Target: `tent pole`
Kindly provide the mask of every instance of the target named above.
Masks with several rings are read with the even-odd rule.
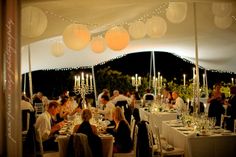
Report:
[[[155,53],[153,50],[152,52],[153,66],[153,77],[156,78],[156,74],[155,63]],[[156,97],[156,91],[157,89],[156,84],[155,82],[154,90],[154,94]],[[151,79],[150,78],[150,80],[151,80]]]
[[[23,91],[25,95],[26,93],[26,72],[24,75],[24,86]]]
[[[33,94],[32,79],[31,64],[31,56],[30,45],[28,45],[28,57],[29,71],[28,75],[29,77],[29,84],[30,96],[31,101],[32,99]]]
[[[96,84],[95,77],[94,66],[92,66],[92,70],[93,82],[94,90],[94,94],[95,98],[96,106],[98,105],[98,100],[96,88]]]
[[[198,112],[200,110],[199,103],[200,105],[199,100],[199,71],[198,58],[199,60],[198,55],[198,43],[197,28],[196,10],[196,2],[193,2],[193,8],[194,24],[194,33],[195,49],[195,61],[196,75],[196,79],[195,77],[196,81],[195,92],[196,95],[194,95],[194,104],[193,108],[194,112]]]

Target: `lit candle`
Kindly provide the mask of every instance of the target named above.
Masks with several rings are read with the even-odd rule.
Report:
[[[156,79],[153,75],[153,86],[155,89],[156,83]]]
[[[139,83],[138,82],[138,74],[135,74],[135,84]]]
[[[88,74],[86,74],[86,86],[88,86]]]
[[[92,75],[90,75],[90,88],[92,88]]]
[[[81,80],[84,81],[84,73],[82,71],[81,76]]]
[[[77,81],[77,86],[80,87],[80,76],[78,76],[77,79],[78,83]]]
[[[232,84],[233,86],[234,84],[234,78],[231,78]]]
[[[186,74],[183,74],[183,84],[185,88],[186,82]]]
[[[135,84],[135,77],[131,77],[133,87]]]
[[[204,73],[203,75],[203,88],[205,88],[206,84],[206,78]]]
[[[141,77],[138,77],[138,85],[141,85]]]

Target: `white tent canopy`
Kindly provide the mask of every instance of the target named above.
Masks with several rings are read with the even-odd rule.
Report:
[[[72,0],[22,0],[22,7],[32,6],[40,8],[44,12],[47,17],[47,26],[43,34],[37,37],[33,38],[22,36],[22,73],[28,72],[29,68],[28,59],[28,46],[30,46],[31,58],[31,71],[47,69],[74,68],[79,67],[96,65],[101,63],[129,53],[148,51],[161,51],[173,53],[195,63],[194,23],[193,8],[193,1],[196,5],[196,14],[198,38],[198,47],[199,65],[207,69],[212,69],[231,72],[236,72],[236,56],[235,52],[236,48],[236,2],[228,0],[232,5],[232,11],[229,16],[232,20],[232,24],[228,28],[224,29],[218,28],[214,22],[214,14],[212,10],[212,4],[217,1],[205,0],[197,0],[199,1],[186,0],[187,4],[187,12],[186,17],[183,22],[176,24],[169,22],[166,16],[166,9],[168,5],[167,1],[149,0],[118,0],[114,1],[108,0],[88,0],[84,1]],[[65,46],[63,56],[57,57],[53,56],[51,52],[51,47],[55,42],[59,42],[63,43],[62,33],[69,24],[78,23],[87,25],[90,31],[92,36],[100,35],[104,36],[105,32],[112,27],[117,25],[122,26],[127,29],[130,24],[138,20],[145,22],[152,16],[160,16],[164,18],[167,23],[167,32],[163,37],[157,38],[151,38],[146,35],[144,38],[137,40],[131,39],[127,47],[120,51],[114,51],[108,48],[102,53],[94,53],[91,49],[89,44],[83,49],[79,51],[75,51],[70,49]]]

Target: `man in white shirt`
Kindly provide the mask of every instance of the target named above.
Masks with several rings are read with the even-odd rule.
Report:
[[[98,112],[99,113],[103,114],[105,119],[109,120],[110,121],[114,120],[113,119],[112,116],[112,112],[115,107],[115,105],[109,101],[109,97],[106,95],[102,95],[101,100],[101,101],[103,105],[103,110],[99,109]]]
[[[65,124],[63,121],[59,123],[55,124],[55,123],[52,117],[56,115],[59,111],[59,106],[58,102],[54,101],[53,101],[49,103],[48,110],[44,112],[38,117],[36,121],[35,128],[41,133],[43,144],[43,148],[46,150],[58,150],[58,145],[55,141],[55,137],[54,134]]]
[[[116,105],[117,102],[120,101],[127,101],[128,105],[129,104],[131,103],[131,99],[122,94],[119,94],[121,93],[117,90],[115,90],[114,89],[112,98],[111,102]]]
[[[186,111],[186,106],[182,98],[180,96],[179,98],[179,93],[176,91],[175,90],[172,94],[173,99],[175,100],[175,104],[170,106],[172,107],[170,108],[172,108],[176,109],[178,113],[182,113]]]

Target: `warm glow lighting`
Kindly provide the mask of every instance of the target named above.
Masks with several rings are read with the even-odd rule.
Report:
[[[114,27],[107,31],[105,35],[105,39],[108,46],[110,48],[113,50],[118,51],[123,49],[128,46],[129,42],[130,39],[129,34],[126,29],[125,29],[122,27],[115,26],[117,27]]]
[[[147,33],[149,37],[154,38],[159,38],[164,36],[167,31],[167,24],[166,22],[162,17],[158,16],[153,16],[153,17],[149,19],[146,21]]]
[[[93,52],[97,53],[101,53],[105,51],[106,47],[105,39],[103,37],[97,36],[99,37],[94,37],[91,42],[91,48]]]
[[[82,49],[85,48],[88,44],[90,40],[90,32],[87,27],[87,26],[79,24],[72,24],[68,26],[67,26],[63,33],[63,40],[66,46],[71,49],[77,51]]]
[[[46,29],[47,25],[47,17],[44,12],[40,9],[35,7],[29,6],[28,7],[24,7],[21,12],[21,24],[22,24],[21,28],[21,32],[23,36],[31,38],[37,37],[43,34]]]

